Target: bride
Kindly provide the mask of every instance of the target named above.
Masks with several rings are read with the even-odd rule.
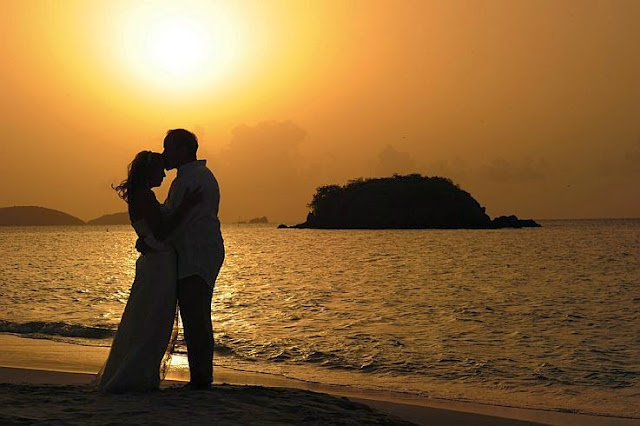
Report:
[[[163,241],[201,197],[200,193],[193,192],[186,195],[181,205],[173,212],[167,212],[154,195],[152,188],[160,186],[165,175],[163,158],[161,154],[148,151],[139,152],[129,166],[127,179],[113,189],[127,202],[131,223],[137,234],[152,249],[139,257],[136,263],[135,279],[106,363],[98,377],[99,389],[106,392],[145,391],[158,389],[161,379],[165,376],[170,353],[176,336],[177,270],[176,253],[171,246]]]

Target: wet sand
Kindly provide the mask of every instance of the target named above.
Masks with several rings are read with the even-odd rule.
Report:
[[[73,424],[138,423],[170,424],[175,422],[238,424],[271,424],[294,423],[335,424],[409,424],[504,425],[544,424],[618,425],[639,424],[638,420],[586,415],[414,397],[389,393],[368,392],[348,387],[304,382],[272,375],[237,371],[216,366],[215,386],[209,391],[194,391],[183,389],[184,373],[175,372],[164,382],[160,391],[147,394],[101,395],[90,384],[107,356],[108,348],[75,345],[45,340],[24,338],[8,334],[0,334],[0,424],[41,422]]]

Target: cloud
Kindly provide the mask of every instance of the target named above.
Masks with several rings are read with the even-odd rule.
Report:
[[[290,121],[269,121],[259,123],[253,126],[244,124],[236,127],[232,130],[232,136],[227,153],[241,155],[250,154],[258,150],[264,153],[268,153],[270,157],[274,157],[283,156],[288,157],[296,152],[305,139],[306,133],[301,127]],[[246,158],[253,158],[255,157],[249,156]]]
[[[301,127],[290,121],[271,121],[250,125],[240,125],[233,129],[231,142],[214,156],[213,161],[216,175],[220,183],[222,199],[221,206],[221,216],[227,221],[245,220],[254,217],[267,215],[271,220],[289,220],[295,217],[304,217],[306,210],[306,200],[311,198],[312,191],[309,187],[305,166],[306,162],[300,153],[300,148],[305,141],[306,133]]]
[[[495,159],[488,164],[483,165],[478,168],[477,173],[480,177],[495,183],[523,183],[541,181],[545,179],[545,173],[548,169],[548,163],[543,159],[534,160],[530,158],[524,158],[518,161],[508,161],[500,157]]]
[[[508,160],[500,157],[495,158],[488,163],[480,164],[475,164],[459,156],[449,160],[442,160],[431,163],[427,169],[428,174],[437,175],[451,178],[455,181],[458,179],[468,181],[482,181],[494,184],[499,183],[503,184],[541,182],[545,180],[547,175],[550,171],[549,163],[543,158],[533,159],[529,157]]]
[[[259,123],[253,126],[241,125],[233,129],[231,142],[215,156],[221,172],[230,176],[230,184],[237,185],[242,183],[254,188],[264,186],[268,187],[276,182],[297,177],[299,171],[300,159],[299,147],[303,143],[306,134],[304,130],[291,121],[270,121]]]
[[[612,152],[608,152],[598,159],[595,169],[597,173],[603,177],[610,179],[620,179],[624,180],[640,178],[640,139],[636,143],[628,145],[623,151]]]
[[[395,174],[405,174],[418,172],[417,168],[417,164],[410,154],[411,153],[399,151],[391,145],[387,144],[377,155],[377,165],[375,169],[376,174],[383,176],[389,176]]]

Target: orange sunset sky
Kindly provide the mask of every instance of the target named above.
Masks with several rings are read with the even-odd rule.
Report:
[[[509,214],[540,219],[555,218],[640,217],[640,1],[543,0],[339,1],[3,1],[0,17],[0,78],[2,139],[0,143],[0,206],[38,205],[61,210],[86,220],[127,209],[109,186],[125,177],[127,163],[142,149],[162,150],[162,138],[168,128],[186,127],[200,137],[200,153],[219,179],[222,195],[221,220],[228,223],[264,215],[275,222],[303,222],[315,187],[351,179],[413,172],[450,177],[485,206],[490,216]],[[162,199],[175,173],[171,172],[157,194]]]

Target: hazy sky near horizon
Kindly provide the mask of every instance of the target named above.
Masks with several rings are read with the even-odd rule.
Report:
[[[503,214],[543,218],[640,217],[640,1],[551,0],[331,1],[294,2],[150,1],[9,1],[5,1],[0,19],[0,79],[2,140],[0,144],[0,206],[39,205],[65,211],[86,220],[127,208],[109,186],[125,177],[127,164],[141,149],[162,150],[162,138],[168,128],[186,127],[200,137],[200,153],[219,179],[222,195],[221,220],[231,222],[265,215],[275,222],[302,222],[315,187],[361,177],[387,176],[397,172],[448,176],[485,206],[490,217]],[[161,202],[175,173],[170,173],[158,193]]]

